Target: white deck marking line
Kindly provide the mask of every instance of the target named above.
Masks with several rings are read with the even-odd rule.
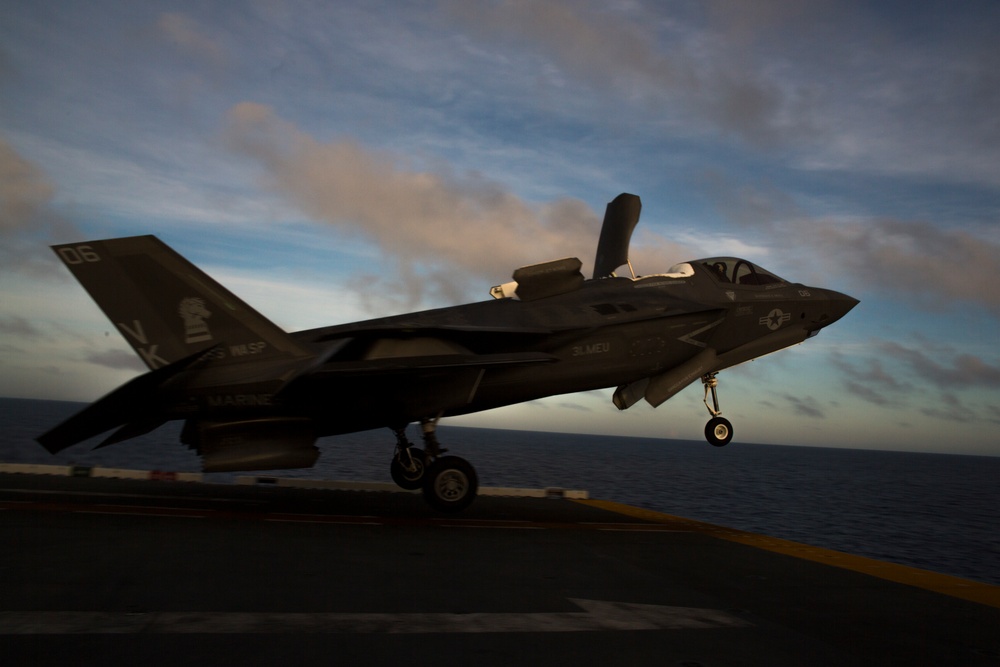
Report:
[[[569,600],[583,611],[559,612],[444,613],[336,613],[222,612],[153,612],[147,613],[36,611],[0,611],[0,635],[53,634],[120,634],[141,633],[164,634],[410,634],[433,633],[578,632],[656,630],[686,630],[747,627],[749,623],[722,610],[574,599]]]

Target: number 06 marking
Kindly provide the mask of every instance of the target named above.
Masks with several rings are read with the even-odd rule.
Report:
[[[68,246],[60,248],[58,251],[64,262],[70,265],[78,265],[84,263],[93,263],[101,261],[100,256],[88,245],[82,245],[73,247]]]

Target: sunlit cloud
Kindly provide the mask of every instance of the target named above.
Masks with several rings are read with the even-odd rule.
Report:
[[[74,227],[51,207],[51,202],[55,189],[41,169],[23,157],[4,140],[0,138],[0,262],[5,270],[14,270],[39,275],[47,274],[48,265],[44,244],[58,236],[71,233]]]
[[[0,140],[0,231],[5,235],[22,230],[37,223],[42,210],[53,196],[54,188],[44,176],[40,169],[17,153],[7,142]]]
[[[410,168],[402,156],[371,150],[352,140],[320,142],[275,114],[268,106],[246,102],[231,109],[229,135],[234,149],[256,160],[264,170],[265,184],[279,192],[311,217],[337,226],[349,234],[359,234],[374,242],[408,271],[407,263],[416,262],[443,270],[503,278],[519,266],[567,256],[579,256],[588,260],[595,250],[601,220],[585,203],[569,198],[542,204],[530,204],[499,184],[473,175],[464,176]]]

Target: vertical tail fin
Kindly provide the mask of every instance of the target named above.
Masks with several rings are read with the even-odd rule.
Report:
[[[163,367],[189,357],[200,350],[212,349],[213,366],[247,361],[310,356],[294,339],[154,236],[131,237],[53,246],[55,252],[151,370]]]

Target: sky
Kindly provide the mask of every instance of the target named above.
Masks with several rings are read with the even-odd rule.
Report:
[[[734,423],[734,441],[1000,455],[1000,40],[1000,3],[970,2],[492,0],[165,2],[0,1],[0,396],[93,401],[143,370],[136,357],[47,246],[152,232],[288,331],[481,300],[520,266],[577,255],[589,276],[605,204],[622,191],[640,195],[644,207],[630,257],[639,274],[663,272],[677,262],[721,254],[744,257],[789,280],[846,292],[862,301],[848,316],[806,343],[719,374],[722,413]],[[611,404],[611,390],[568,395],[450,420],[461,425],[701,440],[707,415],[698,382],[655,410],[643,402],[621,413]]]

